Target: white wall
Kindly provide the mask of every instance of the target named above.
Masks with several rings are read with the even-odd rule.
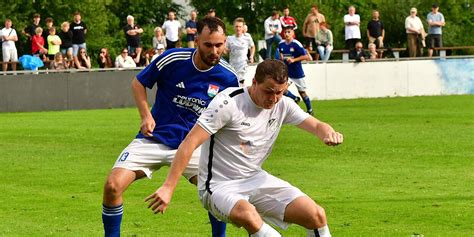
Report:
[[[365,98],[376,97],[411,96],[453,94],[470,94],[474,93],[474,58],[468,58],[466,59],[428,60],[393,61],[358,63],[335,63],[303,64],[303,68],[306,74],[307,92],[311,98],[320,100],[329,99]],[[250,66],[245,85],[251,85],[251,79],[255,72],[256,66]],[[291,85],[290,90],[296,93],[296,87]]]

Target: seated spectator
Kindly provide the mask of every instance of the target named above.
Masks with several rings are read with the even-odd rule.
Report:
[[[77,56],[75,58],[74,56],[75,66],[78,69],[90,69],[91,67],[91,61],[89,56],[87,55],[86,50],[85,48],[79,48],[79,52]]]
[[[69,68],[69,64],[64,61],[63,56],[60,52],[59,52],[54,55],[54,60],[50,62],[50,64],[49,68],[53,70],[65,70]]]
[[[49,60],[53,60],[55,59],[55,55],[60,52],[60,49],[61,41],[60,37],[56,35],[56,31],[55,27],[50,27],[49,30],[49,34],[47,37],[47,41],[49,46],[48,49],[48,58]]]
[[[48,51],[44,46],[44,39],[42,36],[43,30],[41,27],[37,27],[35,30],[35,34],[32,38],[32,53],[33,55],[38,57],[44,61],[46,59],[45,56],[46,55]]]
[[[351,59],[355,59],[357,63],[358,62],[365,62],[367,56],[363,48],[362,42],[358,42],[355,44],[355,48],[351,49],[349,53],[349,58]]]
[[[332,32],[328,29],[326,22],[322,22],[321,24],[320,22],[320,28],[317,35],[316,36],[315,41],[317,45],[317,49],[319,53],[320,57],[323,61],[323,62],[327,62],[333,49],[333,36]]]
[[[61,40],[60,50],[62,54],[67,56],[68,61],[72,61],[73,59],[72,37],[72,31],[70,31],[70,26],[69,22],[66,21],[61,24],[61,30],[58,34],[58,35]]]
[[[380,58],[379,53],[377,52],[375,43],[369,43],[368,47],[369,51],[368,56],[369,54],[369,59],[375,59]]]
[[[151,59],[151,61],[152,61],[160,55],[165,51],[165,47],[161,44],[159,44],[157,50],[156,48],[155,53]]]
[[[142,47],[137,47],[136,49],[136,53],[132,54],[131,58],[132,57],[137,67],[141,67],[146,66],[149,64],[149,58],[147,58],[147,54],[144,51]]]
[[[154,49],[156,50],[157,49],[159,44],[163,45],[165,49],[166,47],[166,39],[164,35],[163,34],[163,29],[161,27],[157,27],[154,29],[155,35],[152,40],[152,44]]]
[[[136,67],[135,61],[128,55],[128,50],[129,49],[125,48],[123,50],[122,48],[121,54],[117,56],[115,62],[115,66],[118,68],[132,68]]]
[[[97,58],[98,62],[100,68],[113,68],[114,66],[113,64],[107,48],[101,48],[100,52],[99,53],[98,60]]]

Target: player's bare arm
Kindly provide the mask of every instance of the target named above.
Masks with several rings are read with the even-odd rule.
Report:
[[[151,113],[149,107],[147,100],[146,88],[139,82],[137,78],[134,78],[132,82],[132,89],[134,96],[135,102],[140,114],[141,120],[140,131],[146,136],[152,136],[152,133],[155,127],[155,122]]]
[[[150,207],[155,214],[160,212],[164,213],[167,207],[171,200],[174,191],[183,172],[188,164],[194,150],[207,140],[211,136],[202,128],[197,123],[189,133],[184,140],[180,145],[171,166],[166,179],[160,188],[159,188],[152,194],[145,199],[145,201],[149,201],[148,209]]]
[[[328,124],[318,120],[315,118],[311,116],[306,119],[301,123],[296,126],[311,133],[315,135],[327,145],[331,146],[335,146],[340,144],[343,143],[343,136],[341,133],[337,132]]]

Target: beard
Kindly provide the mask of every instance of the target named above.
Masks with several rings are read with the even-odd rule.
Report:
[[[208,54],[206,55],[203,51],[199,49],[199,47],[198,46],[199,54],[200,58],[203,63],[210,67],[214,66],[218,64],[220,60],[220,56],[218,55]]]

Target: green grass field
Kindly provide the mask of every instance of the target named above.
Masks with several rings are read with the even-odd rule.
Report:
[[[319,118],[330,123],[345,135],[345,143],[338,147],[327,147],[309,134],[289,126],[283,128],[272,155],[265,164],[265,169],[300,188],[325,208],[333,236],[411,236],[418,234],[429,236],[474,236],[474,95],[462,96],[449,96],[322,101],[314,103]],[[105,178],[119,153],[131,141],[140,126],[138,114],[134,108],[102,110],[29,113],[0,113],[0,236],[102,236],[101,209],[102,188]],[[143,199],[160,186],[168,169],[158,171],[152,180],[141,180],[133,184],[125,194],[125,213],[122,228],[123,236],[211,236],[206,212],[200,205],[195,188],[182,179],[166,215],[152,215]],[[305,236],[304,230],[296,225],[281,233],[285,236]],[[228,225],[228,236],[247,236],[244,230]]]

